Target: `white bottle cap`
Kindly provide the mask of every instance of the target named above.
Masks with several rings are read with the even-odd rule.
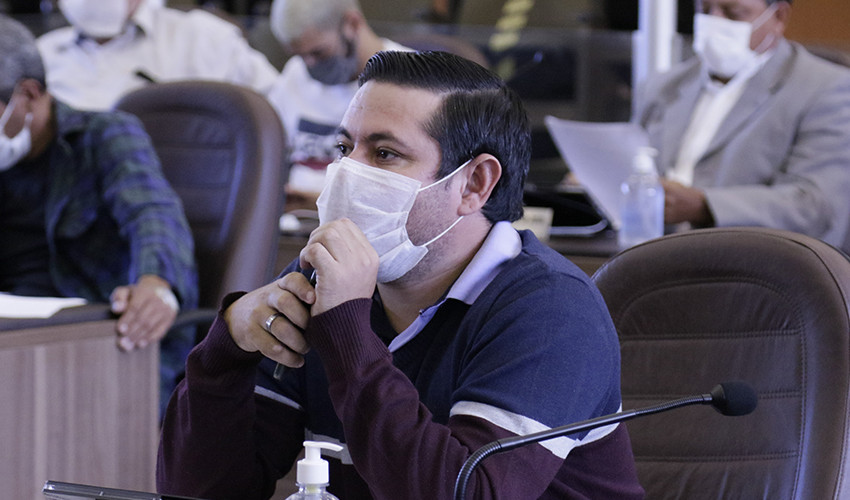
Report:
[[[296,479],[297,483],[304,485],[321,485],[329,483],[328,462],[321,458],[321,449],[326,449],[334,451],[341,451],[343,447],[329,442],[309,441],[304,441],[305,453],[305,458],[297,462],[297,474]]]
[[[646,146],[639,147],[634,158],[634,162],[633,166],[635,171],[646,174],[651,173],[655,173],[656,171],[654,160],[658,153],[658,151],[654,148]]]

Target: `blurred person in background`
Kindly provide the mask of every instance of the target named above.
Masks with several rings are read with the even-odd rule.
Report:
[[[292,164],[287,185],[286,211],[302,208],[315,210],[315,201],[324,184],[325,167],[337,157],[336,130],[350,102],[358,88],[357,77],[371,56],[380,50],[407,50],[403,46],[386,39],[379,38],[368,25],[356,0],[273,0],[270,17],[271,28],[275,37],[292,56],[287,62],[268,96],[283,122],[291,148],[290,157]]]
[[[263,94],[268,92],[278,73],[263,54],[249,46],[239,27],[201,9],[195,9],[187,12],[165,7],[161,0],[58,0],[58,7],[71,26],[53,30],[39,37],[38,46],[46,66],[48,86],[56,97],[74,107],[89,110],[105,110],[110,108],[125,94],[148,83],[190,79],[223,81],[250,87]]]
[[[650,78],[637,93],[635,120],[648,131],[651,145],[659,150],[658,168],[665,176],[665,222],[690,227],[723,226],[765,226],[804,233],[850,251],[850,213],[850,70],[812,55],[800,45],[783,38],[792,10],[790,0],[697,0],[694,24],[694,49],[697,55],[663,74]]]
[[[185,358],[194,343],[194,335],[181,330],[168,333],[179,310],[195,308],[198,296],[192,237],[180,201],[163,176],[150,140],[137,118],[121,112],[81,112],[54,98],[45,83],[44,68],[32,34],[21,24],[0,14],[0,236],[0,291],[26,296],[81,297],[93,302],[109,303],[117,316],[117,345],[128,352],[161,342],[161,397],[166,401],[183,369]]]

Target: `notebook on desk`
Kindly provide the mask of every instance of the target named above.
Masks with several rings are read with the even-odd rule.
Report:
[[[56,500],[202,500],[189,497],[177,496],[130,490],[111,488],[81,484],[48,480],[45,484],[42,491],[47,499]]]
[[[649,139],[645,131],[638,125],[627,122],[601,123],[566,120],[546,115],[545,122],[556,146],[571,172],[583,187],[596,206],[614,229],[618,229],[620,225],[619,205],[620,201],[620,187],[631,171],[633,159],[639,147],[649,145]]]

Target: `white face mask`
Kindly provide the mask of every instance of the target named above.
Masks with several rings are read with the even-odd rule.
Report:
[[[751,23],[744,21],[735,21],[712,15],[697,13],[694,20],[694,34],[693,47],[695,52],[707,67],[710,74],[723,78],[731,78],[747,66],[754,63],[761,49],[773,40],[767,37],[755,51],[750,48],[750,43],[753,31],[757,29],[775,12],[777,4],[772,4],[766,11]]]
[[[27,114],[23,128],[12,138],[7,137],[3,131],[12,115],[14,107],[14,98],[6,107],[0,119],[0,171],[8,170],[29,154],[31,150],[32,145],[30,128],[32,119],[32,113]]]
[[[326,184],[317,201],[320,225],[342,218],[349,218],[359,227],[379,255],[378,282],[383,283],[394,281],[409,272],[428,252],[427,247],[444,235],[464,217],[459,217],[446,229],[423,245],[415,245],[410,241],[406,227],[409,214],[418,193],[446,181],[469,164],[470,160],[442,179],[422,188],[419,181],[406,176],[360,163],[348,157],[344,157],[328,165]]]
[[[129,0],[59,0],[58,5],[63,14],[70,24],[83,33],[94,38],[113,38],[121,33],[129,16]]]

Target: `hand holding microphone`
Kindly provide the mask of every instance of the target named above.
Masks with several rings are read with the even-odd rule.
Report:
[[[378,263],[378,256],[364,235],[354,223],[347,219],[339,219],[325,224],[313,231],[307,244],[300,253],[300,268],[305,269],[313,269],[309,284],[315,288],[315,300],[310,306],[310,316],[314,316],[350,300],[358,298],[371,298],[375,288]],[[286,369],[285,365],[278,363],[272,375],[280,381]],[[321,273],[321,285],[319,278]]]
[[[222,314],[234,343],[246,352],[258,352],[271,359],[288,366],[296,367],[303,365],[303,357],[309,350],[309,345],[303,335],[310,317],[309,305],[315,300],[313,287],[308,284],[307,278],[296,273],[291,273],[260,288],[243,295],[229,306]]]

